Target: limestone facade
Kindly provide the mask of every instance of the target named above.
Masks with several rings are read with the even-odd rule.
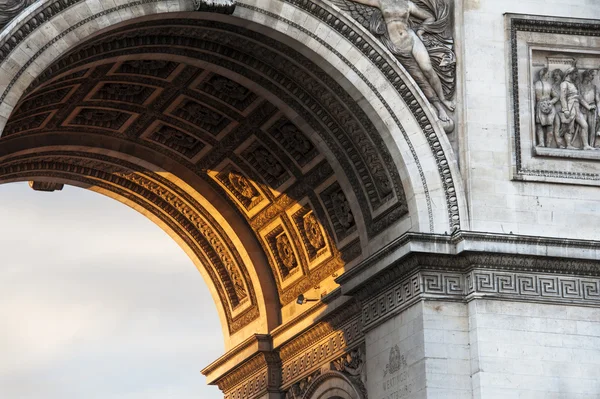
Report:
[[[209,383],[218,385],[227,399],[600,398],[600,273],[598,227],[600,220],[600,128],[600,9],[587,0],[396,0],[22,0],[0,15],[0,146],[0,182],[29,181],[35,190],[54,191],[67,184],[88,188],[129,205],[160,225],[182,246],[205,279],[219,310],[227,353],[203,370]]]

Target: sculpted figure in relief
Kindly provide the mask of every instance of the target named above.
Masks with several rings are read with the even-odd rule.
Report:
[[[553,87],[550,81],[550,73],[548,68],[542,68],[539,72],[539,80],[534,84],[536,103],[535,117],[538,146],[543,147],[549,146],[554,130],[554,124],[556,113],[555,103],[560,99],[553,91]]]
[[[330,0],[342,9],[349,12],[383,42],[388,49],[395,55],[416,82],[437,111],[439,119],[447,132],[453,131],[454,124],[446,111],[454,111],[455,105],[452,99],[455,89],[455,69],[456,59],[453,49],[451,10],[451,0]]]
[[[580,101],[583,106],[581,109],[582,113],[588,124],[588,131],[583,133],[588,135],[588,142],[591,147],[596,147],[596,136],[600,133],[597,122],[599,109],[598,106],[600,103],[600,92],[594,82],[594,80],[597,70],[590,69],[583,72],[582,77],[582,83],[580,88],[581,96]]]
[[[579,78],[577,67],[571,67],[566,71],[564,80],[561,84],[561,94],[560,99],[562,109],[560,115],[561,122],[563,126],[565,139],[568,149],[578,149],[572,144],[577,137],[581,138],[584,150],[590,150],[594,148],[589,145],[588,131],[589,127],[585,117],[581,110],[583,105],[577,85]]]
[[[552,71],[552,98],[559,99],[554,103],[555,109],[553,125],[553,130],[555,142],[557,146],[562,149],[566,148],[566,144],[564,139],[564,135],[561,131],[561,123],[560,116],[562,108],[561,106],[560,97],[561,90],[560,87],[562,82],[564,78],[564,74],[561,69],[556,69]]]

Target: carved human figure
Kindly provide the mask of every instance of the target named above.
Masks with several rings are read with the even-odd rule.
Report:
[[[565,72],[564,80],[561,84],[561,95],[560,99],[562,108],[560,116],[566,143],[568,149],[578,149],[572,144],[578,136],[582,142],[582,149],[587,150],[594,149],[589,145],[588,136],[588,124],[581,110],[581,103],[579,90],[577,86],[579,78],[578,68],[572,67]],[[576,131],[576,127],[580,128]]]
[[[556,110],[554,104],[560,99],[552,96],[552,85],[550,81],[550,76],[549,69],[545,67],[539,71],[539,80],[535,82],[534,86],[536,103],[535,117],[537,140],[537,146],[542,147],[550,146],[554,125],[554,121]]]
[[[595,71],[591,69],[585,70],[582,75],[582,82],[580,88],[581,96],[580,101],[582,106],[581,111],[585,118],[588,124],[588,141],[591,147],[595,147],[597,131],[598,107],[600,103],[600,92],[594,83]],[[586,134],[583,131],[582,134]]]
[[[596,121],[596,142],[594,146],[596,148],[600,148],[600,103],[596,102],[596,106],[597,104],[596,111],[598,119]],[[593,84],[595,85],[597,93],[599,93],[600,95],[600,69],[594,69],[593,72]]]
[[[564,133],[561,128],[561,121],[560,117],[562,108],[560,100],[561,92],[561,84],[564,78],[564,74],[561,69],[556,69],[552,71],[552,98],[558,99],[557,100],[554,105],[555,107],[555,114],[554,118],[553,127],[554,138],[557,146],[562,149],[566,148],[566,143],[564,137]]]
[[[449,94],[444,92],[444,87],[440,76],[447,67],[455,64],[455,56],[451,49],[451,42],[442,34],[448,31],[450,20],[450,11],[446,0],[424,0],[430,9],[420,6],[421,2],[417,3],[409,0],[349,0],[357,3],[376,8],[381,11],[382,21],[370,21],[371,31],[381,36],[381,40],[399,60],[419,85],[425,95],[438,111],[438,117],[444,122],[451,121],[445,109],[453,111],[455,107],[454,102],[447,98]],[[453,71],[444,77],[453,86]],[[436,66],[432,62],[433,52],[439,58]]]

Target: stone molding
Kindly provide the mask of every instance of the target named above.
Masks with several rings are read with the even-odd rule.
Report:
[[[341,355],[350,348],[355,346],[364,340],[360,316],[357,316],[340,327],[334,328],[328,323],[321,323],[312,329],[298,337],[288,344],[280,349],[283,364],[282,371],[282,386],[285,390],[302,378],[313,373],[325,363],[333,360]],[[359,314],[358,309],[354,314]]]
[[[311,399],[317,390],[324,384],[329,382],[333,387],[337,387],[336,380],[341,380],[346,382],[355,391],[356,399],[368,399],[368,396],[366,388],[362,380],[358,378],[348,375],[343,372],[335,370],[329,370],[315,377],[307,388],[302,397],[303,398]],[[288,398],[286,395],[286,399],[297,399],[295,398]]]
[[[398,278],[404,273],[417,266],[411,254],[454,255],[468,254],[471,259],[480,258],[479,264],[487,264],[496,267],[514,267],[532,271],[568,273],[586,275],[600,275],[600,267],[597,261],[600,241],[547,237],[465,231],[460,231],[452,235],[443,235],[416,233],[406,233],[337,278],[336,282],[341,285],[343,295],[353,295],[368,280],[385,271],[395,270],[394,278]],[[448,257],[442,262],[453,267],[461,267],[461,261],[453,260],[451,265],[449,259],[460,259]]]
[[[564,259],[491,253],[466,253],[458,256],[425,254],[414,254],[395,264],[366,283],[356,291],[355,295],[362,303],[362,324],[366,332],[421,300],[469,301],[479,298],[570,305],[600,307],[600,261],[580,261],[587,264],[586,270],[595,274],[573,275],[573,260]]]
[[[204,369],[202,373],[207,376],[208,384],[217,384],[223,391],[226,398],[245,399],[256,398],[267,392],[305,392],[315,378],[321,376],[323,370],[336,370],[347,375],[350,380],[356,380],[353,385],[359,389],[365,359],[361,357],[360,362],[351,360],[359,355],[364,357],[364,334],[361,322],[361,306],[357,301],[351,300],[325,316],[306,330],[297,334],[291,339],[276,348],[270,335],[255,335],[236,347]],[[309,311],[298,318],[305,321],[307,317],[314,313]],[[357,372],[357,362],[361,365]],[[319,305],[317,309],[324,310]],[[287,325],[281,328],[286,329]]]

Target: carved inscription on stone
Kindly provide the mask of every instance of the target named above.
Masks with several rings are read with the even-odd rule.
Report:
[[[382,382],[382,390],[383,394],[381,399],[399,399],[408,397],[412,391],[412,383],[409,382],[408,377],[408,372],[407,363],[405,357],[401,352],[397,344],[390,349],[389,361],[384,370],[384,378]]]
[[[548,148],[591,151],[600,149],[600,125],[599,121],[600,87],[600,82],[598,78],[598,68],[600,68],[600,55],[585,55],[538,50],[532,52],[533,104],[535,131],[535,143],[538,148]]]

